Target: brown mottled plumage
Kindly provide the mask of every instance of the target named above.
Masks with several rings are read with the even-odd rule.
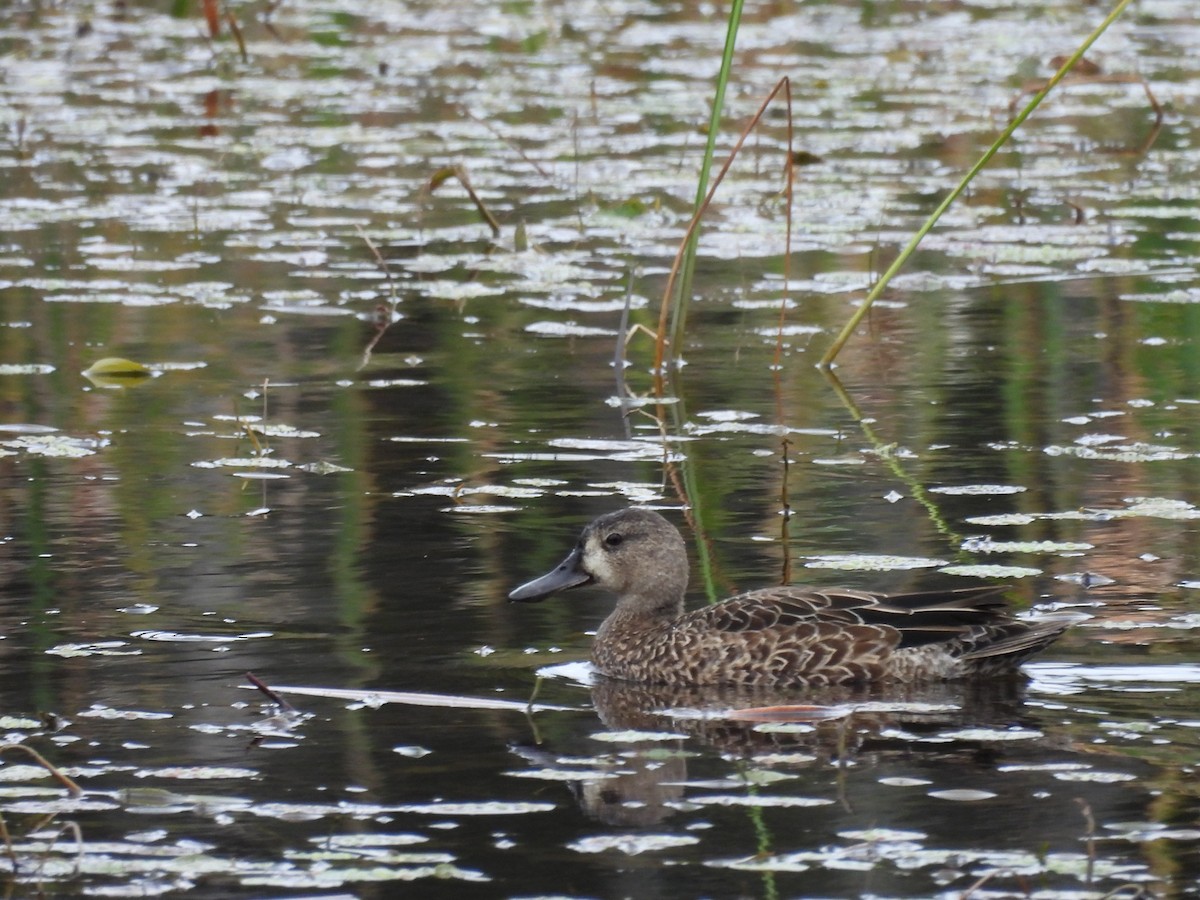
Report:
[[[593,649],[594,664],[606,676],[631,681],[675,685],[820,685],[893,681],[941,680],[1012,673],[1024,659],[1055,641],[1070,623],[1062,621],[1029,622],[1011,617],[995,586],[886,596],[858,590],[779,587],[748,592],[691,612],[683,611],[688,575],[687,551],[678,530],[655,511],[631,508],[601,516],[586,527],[573,551],[555,570],[510,592],[510,601],[537,601],[563,589],[594,583],[618,594],[618,604],[597,632]]]

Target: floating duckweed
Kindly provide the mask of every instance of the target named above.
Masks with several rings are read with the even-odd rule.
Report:
[[[651,852],[698,844],[700,839],[691,836],[659,834],[605,835],[584,838],[566,845],[570,849],[582,853],[598,853],[615,851],[630,855],[636,855],[646,852]]]
[[[1027,491],[1027,487],[1014,485],[986,484],[978,485],[938,486],[929,488],[929,492],[955,496],[975,496],[1006,495],[1020,493]]]
[[[835,569],[849,571],[886,571],[936,567],[947,565],[947,561],[933,558],[909,557],[863,554],[847,554],[843,555],[826,555],[809,557],[805,565],[810,568]]]
[[[679,740],[686,739],[687,735],[671,732],[625,730],[627,731],[614,731],[593,733],[590,737],[594,740],[616,743],[628,743],[651,742]]]
[[[977,565],[963,564],[946,566],[939,569],[941,573],[958,576],[1001,579],[1033,577],[1042,574],[1043,570],[1029,567],[979,564]]]

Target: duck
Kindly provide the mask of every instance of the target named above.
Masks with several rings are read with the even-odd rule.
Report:
[[[841,588],[781,586],[748,591],[692,611],[684,611],[690,563],[680,530],[659,513],[646,507],[629,507],[600,516],[585,527],[571,552],[555,569],[510,591],[510,602],[536,602],[563,591],[592,584],[617,595],[617,604],[595,633],[592,651],[593,667],[604,676],[622,681],[681,686],[736,685],[770,687],[932,682],[1015,676],[1024,660],[1055,642],[1072,622],[1060,619],[1030,620],[1015,617],[1002,596],[1007,587],[991,585],[896,594]]]

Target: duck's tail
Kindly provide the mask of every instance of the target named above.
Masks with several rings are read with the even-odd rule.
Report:
[[[964,650],[959,658],[970,665],[973,670],[980,673],[1014,670],[1028,658],[1044,649],[1057,640],[1065,630],[1079,621],[1078,616],[1057,616],[1036,620],[1014,619],[982,629],[963,639]]]

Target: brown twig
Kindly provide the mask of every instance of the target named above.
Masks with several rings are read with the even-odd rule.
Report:
[[[511,141],[501,133],[489,122],[485,119],[478,118],[463,105],[458,105],[458,111],[465,117],[482,126],[492,134],[495,138],[503,143],[549,182],[553,182],[552,175],[536,161],[528,156],[521,147]]]
[[[498,237],[501,231],[499,224],[472,187],[467,173],[463,165],[454,165],[437,170],[429,180],[428,189],[431,193],[448,180],[452,178],[457,180],[464,188],[480,214],[490,228],[494,237]]]
[[[786,315],[790,292],[791,253],[793,226],[792,214],[794,194],[794,177],[796,156],[793,151],[793,121],[790,90],[790,82],[785,91],[787,133],[787,163],[785,167],[785,250],[783,264],[783,287],[781,299],[774,364],[777,375],[782,363],[783,341]]]
[[[356,224],[355,229],[359,236],[366,244],[386,278],[388,284],[393,312],[399,301],[394,280],[388,264],[374,243],[361,227]]]
[[[226,12],[226,20],[238,46],[243,64],[248,63],[248,55],[244,38],[242,32],[232,11],[227,9]]]
[[[370,250],[387,281],[390,295],[390,306],[384,307],[381,303],[377,308],[376,333],[364,348],[362,360],[359,368],[365,368],[374,349],[394,320],[399,301],[395,282],[387,262],[374,243],[361,227],[356,225],[356,231]]]
[[[220,22],[219,5],[218,0],[203,0],[202,7],[202,13],[206,21],[208,27],[210,39],[214,40],[220,36]]]
[[[266,6],[260,18],[260,22],[269,33],[278,40],[282,40],[280,33],[273,23],[272,18],[277,9],[282,5],[283,0],[271,0]]]
[[[246,676],[251,684],[285,712],[294,713],[298,712],[291,704],[252,673],[247,671]]]
[[[9,750],[18,750],[30,756],[36,763],[44,768],[66,789],[74,799],[83,796],[84,792],[82,788],[68,776],[33,749],[23,744],[8,743],[0,745],[0,755]]]

